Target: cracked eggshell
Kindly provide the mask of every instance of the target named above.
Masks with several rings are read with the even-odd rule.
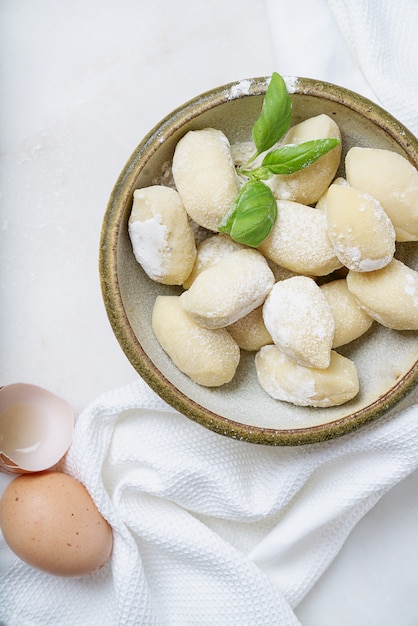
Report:
[[[51,468],[59,462],[67,451],[71,444],[74,430],[74,414],[68,403],[54,394],[40,387],[24,383],[14,383],[0,389],[0,468],[4,471],[14,473],[37,472]]]

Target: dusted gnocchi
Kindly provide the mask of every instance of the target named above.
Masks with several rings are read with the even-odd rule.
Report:
[[[177,190],[188,213],[195,222],[206,229],[217,232],[219,223],[233,203],[238,191],[238,183],[228,139],[221,131],[210,128],[190,131],[178,142],[173,156],[172,167],[172,173]]]
[[[379,201],[393,223],[398,241],[418,241],[418,171],[401,155],[388,150],[369,148],[353,147],[348,151],[345,161],[347,180],[354,187],[370,195]]]
[[[355,271],[366,272],[382,268],[390,262],[395,252],[395,232],[392,224],[379,202],[374,198],[350,186],[332,184],[327,192],[326,199],[327,232],[336,254],[343,265]]]
[[[206,328],[219,328],[228,326],[243,317],[262,304],[274,283],[274,276],[262,254],[256,250],[246,248],[232,253],[226,256],[215,265],[210,267],[199,274],[189,289],[180,296],[180,301],[184,309],[193,319]]]
[[[338,145],[316,162],[308,167],[289,175],[274,175],[268,183],[277,199],[289,200],[308,205],[313,204],[318,201],[334,178],[340,162],[341,154],[341,141]],[[309,118],[292,127],[284,137],[280,143],[297,144],[318,138],[336,138],[341,140],[341,134],[338,125],[327,115],[322,114]]]
[[[213,330],[204,328],[195,322],[182,308],[179,296],[157,296],[154,306],[152,317],[152,328],[161,346],[178,368],[198,384],[209,387],[220,386],[231,381],[234,375],[240,359],[240,350],[238,345],[231,336],[226,329]]]
[[[294,202],[283,200],[277,202],[279,215],[270,233],[258,248],[265,256],[279,265],[299,274],[305,274],[313,276],[324,276],[341,267],[342,263],[338,258],[335,250],[327,234],[327,221],[325,213],[308,206]]]
[[[374,319],[384,326],[398,330],[418,330],[418,273],[397,259],[393,259],[391,263],[384,268],[373,272],[361,273],[350,271],[347,276],[347,284],[350,291],[355,297],[362,308]]]
[[[273,343],[272,339],[265,326],[263,317],[262,306],[255,309],[247,315],[241,318],[234,323],[227,327],[231,335],[242,349],[248,351],[258,351],[262,346]]]
[[[359,390],[359,383],[357,369],[354,362],[332,350],[330,357],[330,363],[326,369],[308,368],[296,362],[274,345],[264,346],[256,355],[255,362],[258,380],[265,391],[274,398],[300,406],[327,407],[340,405],[354,398]]]
[[[314,208],[324,211],[326,211],[326,200],[328,189],[328,187],[325,192],[319,199],[316,203]],[[337,177],[332,183],[332,184],[337,185],[344,185],[349,186],[348,182],[345,178],[341,177]]]
[[[332,346],[334,349],[351,342],[363,335],[371,326],[373,322],[373,318],[361,307],[354,296],[348,288],[346,279],[339,279],[323,284],[320,288],[327,301],[334,319],[335,326],[334,335]]]
[[[157,282],[180,285],[190,273],[194,264],[196,253],[195,241],[188,217],[177,192],[171,188],[157,185],[134,191],[133,205],[128,224],[129,233],[135,257],[149,277]]]
[[[226,235],[216,234],[208,237],[198,244],[195,262],[191,272],[183,284],[184,289],[188,289],[194,281],[197,276],[205,269],[217,264],[223,257],[235,251],[245,249],[244,245],[236,242]]]
[[[299,364],[309,368],[328,368],[330,360],[330,355],[334,334],[334,319],[328,304],[320,288],[310,277],[298,276],[276,283],[267,297],[263,306],[263,317],[265,325],[275,344],[285,353]]]

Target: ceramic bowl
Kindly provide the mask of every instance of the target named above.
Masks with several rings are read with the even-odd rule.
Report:
[[[220,434],[254,443],[277,445],[294,445],[318,442],[346,434],[379,418],[395,407],[416,385],[418,377],[418,333],[392,331],[376,323],[363,337],[337,350],[355,361],[359,372],[360,392],[355,399],[341,406],[323,409],[299,407],[272,399],[261,388],[256,378],[253,353],[244,353],[233,382],[216,389],[199,386],[178,370],[158,344],[151,328],[152,309],[157,294],[178,294],[182,289],[155,283],[148,278],[134,258],[127,228],[134,189],[167,181],[173,152],[177,142],[188,130],[212,127],[222,130],[232,143],[250,139],[252,126],[259,114],[269,79],[262,77],[224,85],[198,96],[169,114],[139,143],[116,182],[107,207],[102,228],[99,265],[104,302],[113,331],[129,361],[149,386],[169,404],[189,418]],[[418,168],[418,141],[405,127],[376,104],[342,87],[308,78],[286,78],[293,105],[293,123],[324,112],[335,119],[341,130],[343,139],[342,163],[347,150],[354,145],[389,149],[400,153]],[[396,256],[418,270],[418,244],[399,244]]]

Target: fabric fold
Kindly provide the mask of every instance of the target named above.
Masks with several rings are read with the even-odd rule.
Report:
[[[384,108],[403,123],[413,133],[418,134],[418,111],[415,105],[417,92],[418,56],[418,40],[415,33],[418,22],[418,4],[413,0],[400,0],[395,4],[389,0],[382,0],[378,3],[368,0],[325,0],[334,16],[343,37],[355,61]]]
[[[56,612],[50,613],[50,585],[60,606],[60,624],[165,625],[289,625],[298,624],[294,610],[333,560],[354,526],[387,490],[418,467],[418,409],[414,406],[386,417],[356,433],[325,443],[283,448],[263,446],[228,439],[201,427],[178,413],[156,396],[142,380],[100,397],[79,416],[74,440],[63,469],[85,484],[101,512],[114,530],[114,553],[105,568],[87,579],[97,616],[90,621],[83,621],[83,604],[78,600],[71,605],[69,597],[83,580],[56,579],[16,561],[0,580],[2,611],[9,626],[37,623],[56,624]],[[22,621],[22,615],[28,615],[33,596],[36,588],[36,605],[41,621]],[[12,613],[15,606],[20,607],[19,621]]]

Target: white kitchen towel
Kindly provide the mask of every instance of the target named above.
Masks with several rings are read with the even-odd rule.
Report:
[[[320,444],[284,448],[262,446],[226,438],[204,428],[172,410],[140,380],[132,385],[106,394],[86,408],[78,420],[73,443],[66,459],[66,471],[84,483],[114,531],[114,549],[110,562],[97,574],[81,579],[60,579],[30,568],[16,558],[0,579],[0,622],[9,626],[148,626],[214,626],[291,626],[299,623],[293,610],[335,557],[353,527],[384,493],[418,467],[418,408],[413,406],[348,436]]]
[[[277,71],[283,75],[294,75],[318,78],[347,87],[377,102],[409,128],[413,133],[418,134],[418,39],[416,35],[418,27],[418,2],[414,0],[399,0],[395,3],[391,0],[311,0],[310,4],[302,0],[295,0],[291,3],[280,0],[266,0],[274,54]]]
[[[417,84],[418,70],[418,2],[414,0],[399,0],[395,3],[389,0],[326,0],[335,17],[341,32],[359,68],[384,108],[401,121],[414,133],[418,134],[418,88]]]

